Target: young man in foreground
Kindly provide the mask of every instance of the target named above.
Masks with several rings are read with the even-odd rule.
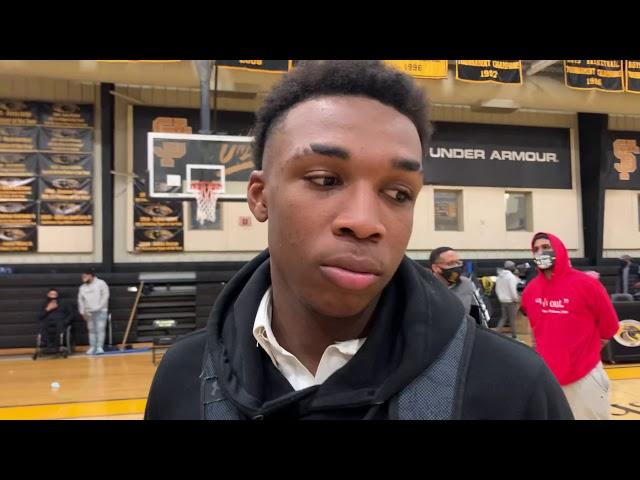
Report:
[[[530,348],[476,327],[460,303],[437,278],[404,255],[412,230],[414,204],[423,184],[422,160],[429,136],[425,95],[411,78],[376,61],[327,61],[306,63],[297,67],[275,87],[257,114],[254,151],[256,166],[248,186],[248,204],[257,221],[268,221],[268,249],[252,260],[227,284],[214,305],[206,330],[187,336],[166,353],[158,369],[148,398],[146,419],[571,419],[571,413],[562,391],[543,361]]]

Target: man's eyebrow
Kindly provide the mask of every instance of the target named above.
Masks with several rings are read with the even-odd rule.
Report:
[[[313,143],[309,146],[312,152],[322,155],[327,156],[336,157],[345,160],[349,160],[349,152],[345,149],[341,147],[333,145]]]
[[[401,159],[397,158],[392,160],[393,166],[394,168],[408,171],[413,172],[421,171],[422,167],[422,163],[418,161],[411,159]]]
[[[295,155],[294,158],[313,153],[320,155],[337,158],[343,160],[350,160],[350,153],[344,148],[336,145],[316,143],[312,143],[299,154]],[[395,158],[391,160],[393,168],[413,172],[418,172],[422,170],[422,162],[414,159],[404,158]]]

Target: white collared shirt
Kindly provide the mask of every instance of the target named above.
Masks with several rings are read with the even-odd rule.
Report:
[[[275,366],[285,377],[296,391],[301,390],[310,386],[322,384],[325,380],[342,367],[352,358],[364,343],[366,338],[355,339],[336,343],[327,347],[322,356],[315,376],[293,355],[280,346],[271,329],[272,305],[271,286],[263,296],[256,315],[253,330],[254,337],[269,356]]]

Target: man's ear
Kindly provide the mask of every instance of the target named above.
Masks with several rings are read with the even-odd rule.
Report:
[[[250,176],[249,183],[247,189],[247,196],[249,208],[256,219],[260,222],[265,222],[268,218],[268,209],[265,192],[264,171],[253,171]]]

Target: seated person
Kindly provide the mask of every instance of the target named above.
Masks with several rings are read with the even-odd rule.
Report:
[[[73,318],[73,313],[70,307],[66,304],[60,303],[58,290],[54,289],[50,289],[47,294],[42,311],[39,316],[39,332],[41,336],[41,346],[51,349],[55,349],[59,348],[59,341],[61,333],[63,333],[66,326],[70,324]],[[50,330],[52,330],[55,326],[55,337],[50,338]]]

